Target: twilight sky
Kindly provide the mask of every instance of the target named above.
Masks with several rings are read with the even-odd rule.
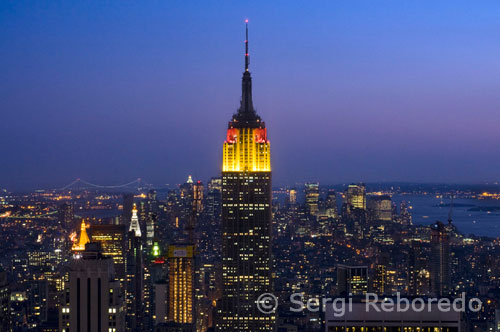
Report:
[[[180,183],[190,174],[204,181],[220,173],[222,145],[228,120],[238,107],[244,59],[244,18],[250,19],[250,51],[254,90],[254,105],[267,124],[272,150],[274,184],[314,181],[333,183],[361,181],[475,182],[499,180],[500,166],[500,1],[341,1],[205,2],[195,1],[1,1],[0,6],[0,133],[2,156],[0,163],[0,187],[23,189],[60,187],[78,177],[98,184],[119,184],[140,177],[153,184]]]

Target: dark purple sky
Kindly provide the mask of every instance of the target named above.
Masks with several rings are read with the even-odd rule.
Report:
[[[204,181],[220,172],[222,144],[228,120],[238,106],[243,62],[244,18],[250,18],[250,47],[255,106],[269,128],[275,184],[314,181],[325,183],[364,181],[476,182],[498,180],[500,166],[500,1],[395,1],[257,2],[229,2],[127,1],[3,1],[0,5],[0,63],[1,137],[0,187],[15,189],[61,186],[79,177],[98,184],[118,184],[140,177],[154,184],[179,183],[189,174]]]

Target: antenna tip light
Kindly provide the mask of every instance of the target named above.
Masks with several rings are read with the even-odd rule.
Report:
[[[250,21],[247,19],[245,19],[245,23],[248,23]]]

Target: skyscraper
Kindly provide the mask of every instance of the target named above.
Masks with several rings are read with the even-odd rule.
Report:
[[[349,185],[345,192],[345,202],[353,208],[357,208],[365,210],[366,208],[366,187],[364,184],[354,185],[356,184],[353,184]]]
[[[419,296],[428,295],[430,292],[430,274],[428,266],[429,265],[428,258],[425,252],[422,242],[414,240],[410,244],[408,255],[408,294],[412,296]]]
[[[392,221],[392,204],[391,197],[387,195],[383,195],[379,196],[370,196],[367,202],[367,207],[370,217],[372,221]]]
[[[445,225],[438,221],[431,226],[431,290],[434,296],[445,296],[449,294],[450,280],[450,260],[449,239],[449,235]]]
[[[306,183],[305,185],[306,207],[307,211],[310,215],[315,216],[317,215],[319,209],[318,205],[319,199],[319,183]]]
[[[264,314],[258,310],[256,303],[259,296],[272,291],[270,242],[271,232],[271,181],[270,144],[267,138],[267,131],[265,124],[257,114],[253,106],[252,95],[252,80],[249,69],[248,38],[248,26],[247,30],[245,62],[245,68],[242,79],[242,94],[240,107],[228,125],[227,137],[223,147],[222,186],[222,255],[223,263],[222,278],[223,284],[221,306],[217,327],[218,331],[273,331],[275,318],[274,313]]]
[[[102,249],[102,255],[106,257],[111,257],[114,263],[115,277],[123,283],[125,279],[126,253],[126,225],[115,225],[108,224],[104,225],[91,225],[90,230],[92,241],[99,243]]]
[[[174,245],[170,245],[168,249],[168,272],[169,276],[168,291],[168,321],[174,324],[168,324],[172,326],[182,327],[183,331],[193,330],[194,326],[194,246],[191,244],[182,245],[181,243]]]
[[[126,308],[126,326],[128,331],[142,331],[143,315],[143,303],[144,299],[143,284],[143,270],[142,247],[142,242],[141,237],[137,236],[136,231],[130,230],[128,236],[126,268],[126,290],[125,294]]]
[[[60,224],[65,230],[69,230],[73,227],[74,217],[74,208],[72,204],[68,202],[61,204],[58,208],[58,219]]]
[[[81,258],[74,259],[70,267],[69,278],[69,284],[67,284],[66,295],[60,308],[59,331],[67,332],[88,331],[125,331],[124,321],[123,300],[120,290],[120,286],[119,281],[114,278],[114,272],[112,259],[101,255],[98,243],[87,243],[84,251],[81,252]]]
[[[149,249],[153,244],[153,240],[155,237],[157,227],[158,215],[158,207],[157,194],[155,190],[150,190],[147,195],[147,199],[145,200],[143,205],[146,228],[146,243]]]

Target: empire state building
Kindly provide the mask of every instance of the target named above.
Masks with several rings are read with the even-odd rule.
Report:
[[[265,124],[257,114],[253,106],[252,95],[252,80],[249,68],[248,37],[248,27],[247,25],[245,45],[245,68],[242,79],[242,92],[240,108],[228,124],[227,137],[223,147],[222,190],[222,243],[223,267],[222,276],[223,286],[221,306],[217,326],[217,331],[274,331],[275,313],[265,314],[258,310],[257,301],[261,294],[272,292],[271,263],[271,182],[270,143],[267,138],[267,131]]]

